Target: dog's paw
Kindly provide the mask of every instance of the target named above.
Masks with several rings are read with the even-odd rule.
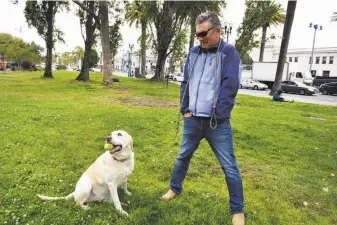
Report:
[[[127,190],[125,192],[126,195],[131,196],[133,194]]]
[[[82,205],[81,208],[85,210],[87,210],[91,207],[84,205]]]
[[[118,211],[124,216],[129,216],[129,214],[125,211],[121,209],[121,210]]]

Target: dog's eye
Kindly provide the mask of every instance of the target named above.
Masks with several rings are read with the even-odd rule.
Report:
[[[122,136],[122,134],[120,133],[116,134],[119,136]]]

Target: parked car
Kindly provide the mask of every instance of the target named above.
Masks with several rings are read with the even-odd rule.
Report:
[[[99,67],[95,67],[88,69],[93,72],[101,72],[101,68]]]
[[[264,90],[268,88],[268,86],[267,85],[260,82],[256,80],[250,79],[243,79],[240,84],[240,88],[251,88],[255,90]]]
[[[301,95],[307,95],[305,94],[312,95],[318,93],[318,89],[311,86],[305,85],[304,83],[296,81],[284,81],[282,82],[281,83],[281,89],[286,93],[298,93]]]
[[[331,94],[329,95],[337,94],[337,82],[333,82],[329,83],[323,84],[319,87],[319,91],[323,93],[324,95]]]
[[[174,75],[173,76],[173,81],[178,82],[182,82],[183,81],[183,77],[182,74],[178,73]]]

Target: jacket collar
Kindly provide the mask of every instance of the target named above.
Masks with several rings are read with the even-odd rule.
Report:
[[[199,45],[200,47],[201,52],[207,52],[205,53],[209,52],[213,52],[212,53],[217,51],[218,48],[220,44],[222,44],[224,42],[222,38],[220,38],[220,40],[214,45],[207,49],[201,47],[203,46]]]

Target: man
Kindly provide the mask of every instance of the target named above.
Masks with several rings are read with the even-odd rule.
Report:
[[[283,93],[282,89],[279,89],[278,91],[273,94],[272,101],[273,101],[288,102],[290,101],[285,100],[282,96],[281,98],[282,91]],[[289,102],[293,103],[294,102],[294,98],[292,101]]]
[[[190,161],[201,140],[205,137],[219,161],[225,174],[227,186],[229,191],[231,211],[233,215],[232,219],[232,223],[236,225],[244,225],[244,214],[243,210],[244,204],[242,181],[234,154],[232,135],[232,129],[230,123],[230,116],[239,87],[240,79],[242,68],[239,54],[233,46],[223,41],[220,37],[221,24],[216,14],[212,12],[207,12],[198,16],[196,20],[196,36],[200,42],[200,46],[193,47],[190,51],[185,65],[184,76],[184,80],[181,85],[181,93],[180,97],[181,105],[181,112],[184,117],[184,126],[180,153],[176,160],[174,171],[171,179],[169,192],[162,196],[162,200],[168,200],[174,198],[182,192],[182,183],[187,173]]]

